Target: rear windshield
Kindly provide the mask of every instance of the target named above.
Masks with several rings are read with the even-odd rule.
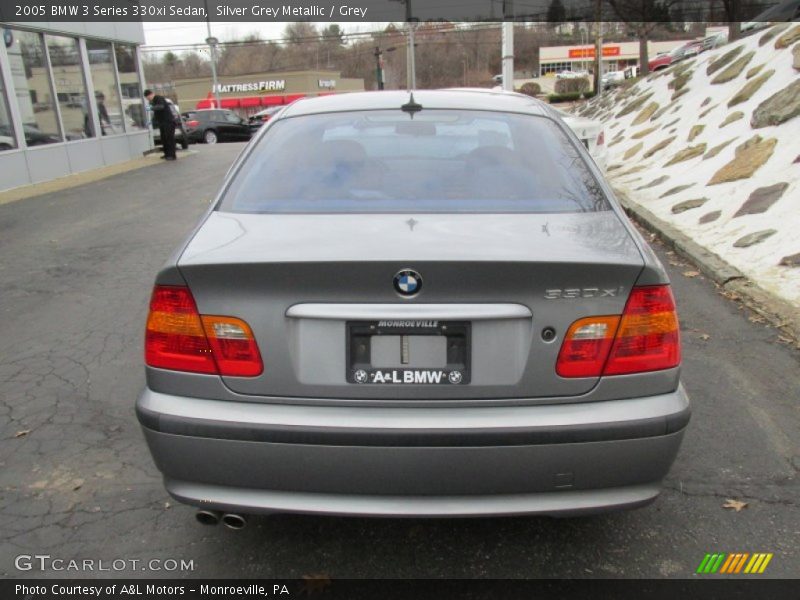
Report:
[[[412,115],[398,110],[329,113],[281,119],[272,125],[247,158],[225,194],[219,210],[245,213],[434,212],[577,212],[608,210],[607,199],[576,148],[552,121],[544,117],[483,111],[428,110]]]

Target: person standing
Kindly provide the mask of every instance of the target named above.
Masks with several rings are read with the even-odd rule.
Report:
[[[176,160],[176,153],[175,130],[176,126],[172,112],[166,98],[160,95],[156,95],[152,90],[147,89],[144,94],[145,98],[150,102],[153,112],[153,124],[159,128],[161,141],[164,154],[163,158],[167,160]]]
[[[98,90],[95,94],[99,120],[101,128],[101,133],[103,136],[107,135],[106,130],[106,126],[114,133],[105,103],[105,97],[103,93]]]

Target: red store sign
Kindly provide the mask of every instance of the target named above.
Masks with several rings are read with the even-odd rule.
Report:
[[[570,59],[591,58],[595,58],[595,49],[593,45],[589,47],[573,48],[569,48],[568,55]],[[602,57],[610,57],[619,56],[621,52],[620,46],[604,46],[602,50]]]

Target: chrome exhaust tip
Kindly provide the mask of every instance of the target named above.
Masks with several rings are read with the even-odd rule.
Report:
[[[225,513],[222,517],[222,521],[225,526],[231,529],[236,530],[240,530],[244,528],[247,524],[247,520],[245,516],[233,513]]]
[[[217,511],[209,510],[198,510],[196,513],[196,520],[201,524],[211,526],[216,525],[220,522],[221,513]]]

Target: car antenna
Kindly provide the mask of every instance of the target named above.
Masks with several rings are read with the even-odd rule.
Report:
[[[413,92],[411,92],[409,101],[401,106],[401,110],[410,114],[411,118],[413,119],[414,114],[421,111],[423,108],[423,106],[415,101],[414,97]]]

